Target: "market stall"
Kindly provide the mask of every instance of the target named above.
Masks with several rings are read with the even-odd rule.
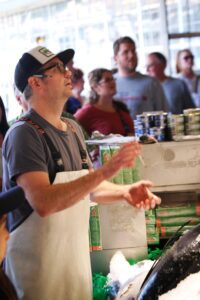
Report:
[[[134,169],[130,170],[123,170],[111,181],[125,184],[134,182],[140,179],[146,179],[151,180],[154,184],[151,190],[162,198],[162,203],[160,207],[145,213],[144,211],[138,212],[123,202],[109,205],[99,205],[98,209],[99,225],[99,239],[101,246],[98,251],[91,251],[92,268],[93,272],[102,272],[106,275],[109,271],[110,261],[115,252],[120,250],[127,259],[139,259],[146,258],[148,247],[154,245],[162,247],[175,233],[180,236],[186,230],[190,230],[200,222],[200,204],[199,200],[200,182],[200,134],[192,135],[177,134],[178,126],[172,141],[162,141],[149,144],[143,144],[142,149],[141,156],[138,160]],[[90,143],[98,145],[100,151],[101,165],[111,156],[113,151],[122,143],[129,141],[131,138],[112,137],[99,140],[90,141]],[[182,230],[177,231],[183,224]]]

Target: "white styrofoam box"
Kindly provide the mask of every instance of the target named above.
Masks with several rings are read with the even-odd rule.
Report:
[[[200,141],[196,140],[196,141],[169,142],[158,143],[145,145],[142,145],[142,157],[144,161],[145,165],[141,166],[141,178],[150,180],[154,183],[155,187],[164,186],[186,185],[195,184],[200,184]]]
[[[102,272],[106,274],[109,272],[109,264],[112,257],[117,250],[121,250],[126,258],[145,258],[147,254],[147,240],[146,235],[145,214],[143,209],[139,209],[135,208],[130,205],[125,201],[117,201],[117,202],[110,204],[99,205],[100,226],[102,241],[102,251],[94,251],[90,254],[93,272]]]
[[[100,223],[101,233],[102,237],[102,245],[103,249],[113,249],[135,247],[146,247],[147,245],[146,233],[145,218],[144,210],[135,208],[130,205],[125,201],[119,201],[114,203],[105,205],[99,205]]]

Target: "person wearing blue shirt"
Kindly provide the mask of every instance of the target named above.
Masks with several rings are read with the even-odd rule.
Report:
[[[147,60],[147,71],[149,75],[153,77],[158,79],[162,85],[164,92],[168,102],[170,112],[174,114],[182,114],[184,109],[193,108],[195,107],[194,103],[192,99],[189,91],[187,86],[184,81],[180,80],[181,79],[174,78],[165,74],[165,70],[167,65],[167,60],[163,54],[158,52],[153,52],[148,55]]]

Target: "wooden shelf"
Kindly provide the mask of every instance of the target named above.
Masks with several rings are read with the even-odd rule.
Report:
[[[185,185],[187,184],[173,185],[159,186],[155,186],[151,188],[151,191],[154,192],[183,192],[187,192],[185,191],[192,192],[190,191],[196,192],[200,191],[200,183],[195,183],[197,184],[191,184]]]

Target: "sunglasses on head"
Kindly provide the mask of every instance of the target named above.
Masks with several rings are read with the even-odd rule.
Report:
[[[190,60],[194,60],[194,55],[188,55],[182,58],[187,61],[187,60],[192,59]]]

